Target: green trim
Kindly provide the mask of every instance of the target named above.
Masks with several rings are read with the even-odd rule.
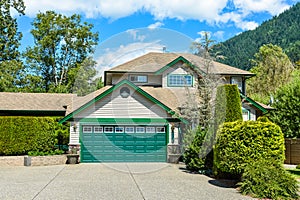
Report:
[[[169,68],[171,67],[178,62],[181,61],[188,65],[189,66],[193,69],[196,68],[193,64],[183,57],[181,56],[180,56],[174,60],[166,65],[167,66],[162,67],[162,68],[155,72],[155,75],[160,75]]]
[[[170,108],[140,88],[131,82],[127,80],[123,80],[118,83],[105,91],[93,99],[76,110],[69,114],[59,121],[59,123],[62,123],[67,121],[72,118],[76,115],[89,107],[95,103],[119,88],[124,85],[127,85],[131,87],[145,97],[166,111],[168,114],[173,115],[175,114],[175,111],[174,111]]]
[[[170,87],[193,87],[194,85],[194,79],[193,75],[189,74],[171,74],[173,73],[167,75],[167,86]],[[170,85],[169,76],[190,76],[191,78],[191,82],[192,80],[191,85],[176,86],[174,86]]]
[[[249,97],[246,96],[240,93],[241,98],[245,99],[247,101],[252,104],[252,105],[258,109],[264,113],[262,114],[267,114],[265,113],[269,112],[255,101]]]

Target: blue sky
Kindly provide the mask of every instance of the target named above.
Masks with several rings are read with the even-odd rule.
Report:
[[[195,40],[199,40],[201,33],[205,31],[210,32],[211,38],[218,42],[224,41],[244,31],[253,30],[263,22],[282,12],[300,0],[189,0],[66,0],[62,1],[40,0],[24,0],[26,7],[26,16],[18,17],[19,29],[23,34],[21,50],[33,44],[33,42],[30,32],[31,28],[31,22],[38,12],[44,12],[47,10],[52,10],[67,15],[78,14],[82,15],[82,20],[94,24],[94,31],[98,31],[100,36],[99,44],[96,48],[95,58],[98,63],[98,69],[102,74],[102,71],[110,67],[146,53],[150,51],[161,51],[165,46],[168,52],[186,52],[190,51],[190,43]]]

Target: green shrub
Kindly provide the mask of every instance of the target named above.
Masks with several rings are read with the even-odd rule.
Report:
[[[270,159],[279,164],[283,164],[284,158],[284,150],[285,150],[283,133],[281,131],[280,127],[275,124],[270,122],[252,121],[237,121],[235,122],[230,122],[224,123],[217,133],[217,141],[214,150],[214,174],[219,177],[228,177],[240,178],[246,166],[250,163],[257,160],[263,159],[267,160]]]
[[[29,151],[48,152],[55,150],[54,146],[58,143],[57,134],[55,130],[58,125],[55,118],[51,117],[0,117],[0,155],[26,155]]]
[[[220,86],[217,89],[216,99],[215,116],[217,127],[221,124],[225,122],[231,122],[239,120],[241,121],[243,120],[242,115],[242,108],[240,96],[239,91],[237,85],[227,84]]]
[[[188,170],[194,171],[198,171],[201,169],[205,169],[205,158],[200,157],[200,153],[201,147],[205,138],[206,132],[199,127],[198,128],[194,130],[190,130],[190,132],[195,132],[193,133],[189,133],[190,135],[194,134],[195,136],[193,140],[184,153],[183,156],[184,161]]]
[[[54,150],[49,151],[45,152],[35,151],[30,151],[28,152],[28,156],[41,156],[56,155],[60,155],[64,153],[64,151],[62,150],[56,149]]]
[[[297,180],[290,175],[284,168],[281,164],[275,164],[269,160],[260,160],[255,162],[254,162],[247,165],[242,176],[242,182],[239,184],[241,193],[245,195],[250,195],[257,198],[284,199],[298,199],[298,184]]]

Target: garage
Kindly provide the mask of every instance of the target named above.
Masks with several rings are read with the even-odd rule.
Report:
[[[81,160],[81,162],[167,162],[167,126],[163,125],[113,125],[100,125],[82,124],[80,127]]]

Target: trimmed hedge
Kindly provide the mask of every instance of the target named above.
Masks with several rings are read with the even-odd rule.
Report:
[[[53,151],[58,143],[57,134],[62,132],[63,127],[59,127],[56,118],[52,117],[0,117],[0,155],[24,155],[31,151],[42,152],[49,152]]]
[[[231,122],[239,120],[241,121],[243,120],[242,115],[242,108],[240,96],[239,91],[237,85],[227,84],[223,85],[222,85],[217,88],[216,101],[215,113],[215,117],[217,124],[217,126],[225,122]]]
[[[257,120],[259,121],[246,121],[244,122],[240,121],[224,123],[217,133],[217,140],[214,151],[214,172],[217,177],[225,177],[240,178],[245,168],[248,164],[257,160],[265,159],[266,160],[270,159],[279,164],[283,164],[284,160],[284,152],[285,148],[284,143],[284,136],[279,126],[271,122],[264,122]]]

